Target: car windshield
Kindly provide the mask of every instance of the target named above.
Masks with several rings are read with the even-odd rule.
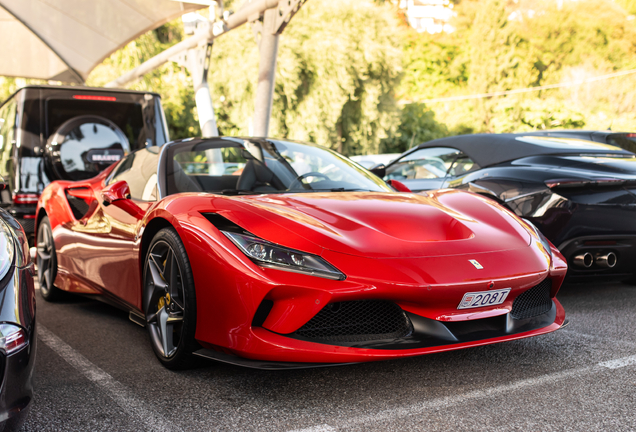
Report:
[[[393,191],[386,183],[347,158],[333,151],[316,145],[276,140],[252,140],[224,139],[222,140],[200,140],[174,145],[167,151],[166,180],[166,190],[168,195],[182,192],[205,192],[229,194],[279,193],[290,192],[296,193],[362,191]]]

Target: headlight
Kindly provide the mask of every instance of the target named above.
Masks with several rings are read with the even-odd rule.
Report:
[[[542,245],[546,251],[549,255],[551,259],[553,258],[550,243],[547,239],[539,230],[533,223],[526,219],[523,219],[523,220],[535,234]]]
[[[7,355],[20,349],[29,343],[25,330],[15,325],[3,323],[5,324],[0,324],[0,351],[3,351]]]
[[[345,280],[345,275],[320,257],[295,250],[286,248],[252,236],[225,231],[220,231],[227,237],[246,255],[253,261],[260,266],[298,273],[321,277],[334,280]]]
[[[15,248],[14,243],[13,236],[9,228],[3,221],[0,221],[0,279],[4,277],[7,273],[12,265],[14,261]]]

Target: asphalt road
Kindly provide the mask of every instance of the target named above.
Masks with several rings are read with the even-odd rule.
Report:
[[[364,431],[447,430],[534,430],[549,431],[636,430],[636,287],[618,283],[565,285],[559,295],[570,321],[570,326],[551,334],[523,340],[409,359],[310,370],[265,372],[209,362],[187,372],[166,371],[154,357],[145,330],[128,320],[127,314],[105,304],[77,297],[53,305],[38,296],[37,315],[40,331],[35,377],[35,399],[25,431],[191,431],[206,430],[239,431],[312,431],[357,430]]]

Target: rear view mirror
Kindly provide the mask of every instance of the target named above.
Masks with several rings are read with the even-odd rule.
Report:
[[[395,180],[388,180],[387,183],[392,187],[399,192],[412,192],[405,184],[399,181]]]
[[[379,164],[370,169],[369,171],[374,174],[380,178],[384,178],[386,174],[386,166],[383,164]]]
[[[113,205],[123,210],[134,217],[141,219],[144,215],[143,210],[138,206],[131,199],[129,186],[125,180],[121,180],[109,185],[102,190],[102,202],[104,206]]]
[[[125,200],[130,199],[130,190],[128,185],[126,181],[122,180],[109,185],[102,190],[103,205],[107,206],[121,200]]]

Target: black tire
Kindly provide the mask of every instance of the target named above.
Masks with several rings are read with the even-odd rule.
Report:
[[[151,242],[145,259],[143,296],[146,321],[152,348],[160,362],[168,369],[177,370],[186,369],[195,365],[195,358],[191,353],[200,347],[195,340],[196,322],[196,295],[191,267],[184,245],[174,228],[164,228],[155,235]]]
[[[38,280],[40,287],[40,293],[45,300],[51,302],[59,300],[64,295],[61,290],[54,286],[54,282],[57,275],[57,260],[54,242],[49,218],[46,215],[41,221],[38,227],[36,244],[37,248],[37,254],[36,258],[37,264]]]

